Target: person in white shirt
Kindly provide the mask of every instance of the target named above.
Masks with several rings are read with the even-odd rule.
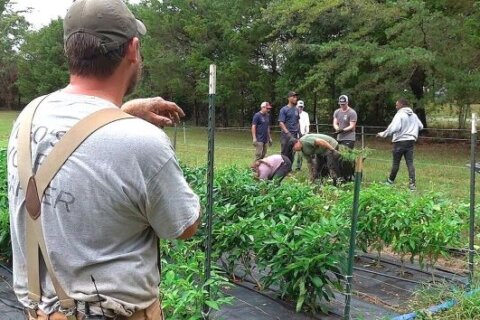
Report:
[[[300,136],[301,137],[309,133],[310,122],[308,113],[304,111],[305,105],[303,100],[299,100],[297,103],[297,107],[299,112]],[[301,170],[302,162],[303,157],[301,152],[296,152],[295,170]]]

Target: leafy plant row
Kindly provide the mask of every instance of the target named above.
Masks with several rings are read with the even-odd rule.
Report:
[[[281,185],[253,180],[248,170],[231,167],[216,173],[214,185],[214,205],[213,249],[217,258],[221,260],[226,271],[234,275],[240,264],[244,273],[256,281],[259,288],[275,287],[284,300],[295,302],[297,310],[315,311],[324,308],[318,302],[328,300],[333,296],[333,288],[341,289],[341,282],[348,248],[350,223],[352,208],[352,193],[350,189],[325,186],[321,189],[289,179]],[[388,185],[372,184],[368,186],[362,186],[357,238],[357,244],[362,250],[381,252],[387,246],[401,257],[402,263],[407,255],[412,260],[417,257],[421,265],[426,260],[429,265],[434,265],[440,255],[447,255],[449,248],[461,245],[461,238],[468,206],[459,204],[433,193],[414,197],[411,193],[397,190]],[[185,173],[193,188],[205,198],[206,186],[204,178],[206,174],[205,168],[184,168]]]
[[[341,289],[340,282],[342,277],[348,239],[348,222],[342,218],[329,214],[325,199],[318,195],[313,186],[292,181],[288,181],[279,186],[269,182],[258,182],[253,179],[249,170],[230,167],[216,173],[214,188],[213,248],[216,258],[221,260],[226,271],[232,275],[236,272],[238,265],[242,266],[242,272],[254,279],[260,289],[273,287],[279,291],[282,298],[288,301],[295,302],[297,310],[315,311],[323,307],[316,300],[328,300],[333,297],[333,288]],[[205,188],[204,178],[205,168],[184,168],[184,173],[194,189],[204,198]]]
[[[439,257],[448,255],[449,248],[462,246],[462,232],[467,230],[466,218],[468,211],[468,204],[454,202],[437,193],[431,193],[418,197],[413,197],[407,192],[401,192],[389,186],[378,184],[372,184],[362,190],[360,200],[358,232],[357,245],[365,251],[370,250],[377,251],[379,260],[384,248],[388,246],[395,253],[399,255],[402,263],[407,255],[412,262],[416,257],[422,267],[427,261],[427,267],[435,265]],[[349,218],[352,198],[351,194],[344,194],[339,200],[334,213],[347,219]]]

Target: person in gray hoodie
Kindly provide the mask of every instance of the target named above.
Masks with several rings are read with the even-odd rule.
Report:
[[[393,161],[390,175],[387,179],[387,183],[393,184],[399,169],[400,163],[402,156],[405,157],[406,164],[408,169],[409,179],[409,190],[416,191],[416,185],[415,170],[413,161],[414,155],[414,145],[418,137],[419,131],[423,129],[423,125],[417,116],[408,105],[408,101],[405,99],[399,99],[396,103],[397,112],[392,121],[385,131],[377,133],[377,137],[383,138],[392,135],[393,148],[392,152],[393,156]]]

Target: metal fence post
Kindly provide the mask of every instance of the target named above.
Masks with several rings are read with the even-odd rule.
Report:
[[[472,113],[471,145],[470,166],[470,210],[469,233],[469,263],[468,261],[469,268],[469,277],[468,288],[471,289],[472,284],[473,280],[474,270],[474,254],[475,246],[474,248],[475,228],[475,164],[475,157],[477,137],[477,130],[476,125],[477,117],[476,113]]]
[[[316,116],[315,120],[316,126],[316,132],[318,135],[319,131],[318,118]]]
[[[351,227],[350,241],[348,261],[347,269],[346,282],[345,306],[344,313],[344,320],[350,320],[351,293],[352,295],[353,270],[354,259],[355,249],[355,242],[357,230],[357,225],[359,205],[359,199],[362,176],[363,166],[363,156],[361,155],[356,158],[355,173],[355,181],[354,190],[353,209]]]
[[[208,142],[208,160],[207,183],[207,208],[206,206],[207,222],[206,254],[205,269],[205,289],[207,293],[206,299],[210,299],[211,293],[209,281],[210,280],[211,266],[211,255],[212,233],[213,198],[214,159],[214,144],[215,122],[215,111],[216,77],[216,65],[212,64],[210,67],[209,94]],[[211,309],[204,301],[203,314],[204,319],[209,319]]]
[[[183,136],[184,144],[186,144],[186,133],[185,122],[183,122]]]
[[[364,126],[361,126],[361,137],[362,149],[366,148],[365,147],[365,137]]]
[[[176,152],[177,136],[177,130],[178,132],[177,128],[178,129],[176,124],[174,124],[174,137],[173,144],[173,148]]]

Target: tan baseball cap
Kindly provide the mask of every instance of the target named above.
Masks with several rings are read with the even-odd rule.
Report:
[[[76,33],[87,33],[96,37],[101,40],[102,46],[106,52],[116,49],[121,45],[133,38],[142,36],[146,34],[146,27],[140,20],[136,19],[125,3],[121,0],[75,0],[67,12],[64,21],[64,43],[66,43],[70,36]]]

